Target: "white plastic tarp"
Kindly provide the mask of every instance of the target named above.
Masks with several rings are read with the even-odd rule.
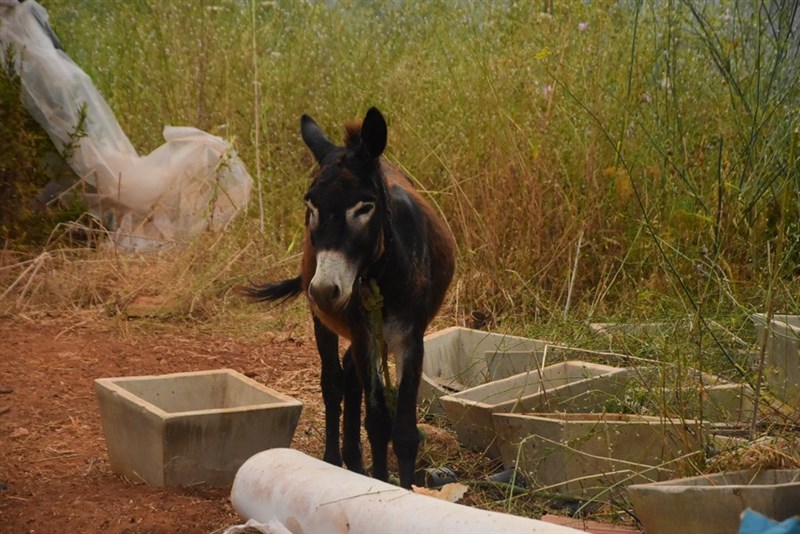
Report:
[[[163,133],[166,143],[144,157],[140,157],[116,120],[112,112],[86,73],[65,54],[49,26],[47,12],[36,1],[0,0],[0,44],[4,53],[10,45],[15,49],[15,67],[20,77],[26,108],[48,134],[59,151],[72,144],[72,154],[68,162],[87,187],[85,197],[92,214],[112,230],[115,244],[122,249],[139,250],[153,248],[170,242],[183,242],[207,230],[221,230],[248,202],[253,181],[243,164],[225,140],[194,128],[165,126]],[[85,135],[76,142],[70,138],[79,123],[81,106],[86,108]]]

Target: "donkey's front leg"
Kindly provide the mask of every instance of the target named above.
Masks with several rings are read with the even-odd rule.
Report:
[[[391,436],[391,416],[386,404],[383,385],[378,374],[376,364],[369,360],[374,353],[371,349],[371,342],[366,332],[361,332],[359,336],[354,333],[354,337],[352,346],[353,356],[364,391],[365,401],[365,425],[370,445],[372,460],[372,477],[384,481],[388,480],[387,454],[388,446]]]
[[[342,447],[342,455],[348,470],[364,474],[361,440],[361,416],[362,386],[358,376],[351,348],[348,348],[343,358],[344,386],[343,442]]]
[[[321,361],[321,386],[325,410],[325,449],[323,460],[337,466],[342,466],[342,459],[339,442],[340,415],[344,389],[344,377],[338,354],[338,336],[322,324],[318,318],[314,317],[314,329],[316,342]]]
[[[415,468],[420,438],[416,424],[417,420],[416,408],[418,389],[421,377],[424,347],[423,336],[424,328],[417,333],[412,333],[406,341],[404,350],[401,355],[395,355],[398,359],[402,358],[397,395],[396,411],[392,435],[393,447],[398,460],[401,486],[409,490],[415,479]]]

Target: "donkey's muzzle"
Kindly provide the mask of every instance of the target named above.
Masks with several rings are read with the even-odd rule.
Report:
[[[312,303],[322,311],[328,313],[336,312],[340,310],[346,305],[350,298],[357,271],[354,265],[341,253],[334,251],[320,251],[316,258],[317,262],[316,271],[309,285],[308,296]]]
[[[325,312],[332,312],[339,308],[339,299],[341,295],[341,289],[337,283],[318,283],[316,284],[312,283],[309,287],[309,297],[315,305]]]

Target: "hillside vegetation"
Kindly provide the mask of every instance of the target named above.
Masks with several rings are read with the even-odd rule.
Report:
[[[797,1],[775,0],[758,8],[742,2],[643,1],[621,2],[539,2],[425,1],[248,2],[240,0],[171,1],[49,0],[43,2],[66,51],[92,78],[141,154],[159,146],[163,125],[192,125],[231,140],[258,183],[249,213],[223,236],[147,258],[116,258],[104,269],[75,268],[46,295],[9,293],[16,305],[59,302],[118,305],[137,292],[177,292],[182,312],[215,314],[238,304],[227,296],[227,288],[248,278],[277,277],[294,272],[302,232],[303,194],[314,165],[299,137],[298,117],[307,112],[338,140],[343,122],[376,105],[389,117],[388,157],[403,166],[446,218],[458,241],[458,272],[445,310],[449,321],[503,324],[524,328],[568,320],[724,317],[739,325],[754,310],[798,311],[800,151],[799,16]],[[74,230],[59,229],[51,238],[46,261],[58,264],[106,260],[102,253],[75,252]],[[21,289],[22,268],[8,268],[5,275]],[[136,277],[138,263],[145,262],[147,277]]]

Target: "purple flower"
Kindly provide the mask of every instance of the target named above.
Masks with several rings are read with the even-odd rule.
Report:
[[[578,27],[579,31],[583,32],[587,30],[589,25],[589,23],[587,22],[580,22],[578,25]]]

